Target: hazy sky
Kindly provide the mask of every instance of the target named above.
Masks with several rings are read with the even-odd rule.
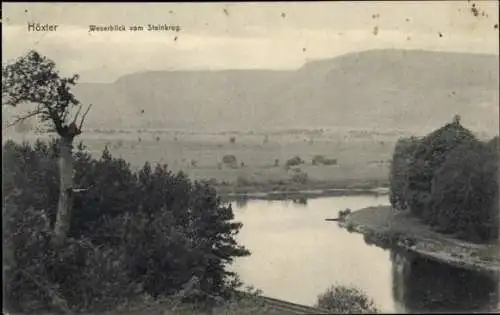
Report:
[[[331,58],[348,52],[381,48],[421,49],[499,54],[498,23],[498,1],[476,1],[477,17],[472,12],[473,1],[430,1],[377,2],[227,3],[81,3],[2,3],[3,22],[2,35],[3,61],[20,56],[29,49],[36,49],[55,61],[63,73],[81,73],[81,81],[111,82],[123,74],[147,70],[254,68],[293,69],[312,59]],[[102,25],[119,24],[125,26],[155,24],[179,25],[182,31],[130,32],[115,32],[89,33],[89,24]],[[60,25],[56,32],[28,32],[27,22]]]

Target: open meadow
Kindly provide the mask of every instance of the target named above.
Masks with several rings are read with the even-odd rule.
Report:
[[[107,145],[113,156],[125,159],[133,169],[139,168],[146,162],[167,164],[172,171],[184,171],[192,180],[210,180],[215,186],[236,187],[264,187],[268,184],[276,184],[281,186],[300,185],[308,189],[321,188],[373,187],[383,185],[387,182],[388,169],[394,145],[397,137],[393,135],[377,135],[350,133],[339,134],[333,133],[322,133],[313,135],[305,133],[285,133],[272,135],[232,133],[206,134],[191,134],[169,131],[135,130],[131,131],[85,132],[77,139],[77,143],[82,141],[94,157],[98,157]],[[33,141],[37,138],[47,138],[47,135],[25,134],[12,134],[5,137],[19,141]],[[302,164],[286,167],[286,161],[297,156],[303,160]],[[321,163],[312,164],[314,156],[320,156],[332,162],[328,165]],[[223,163],[224,156],[232,155],[236,158],[229,163]]]

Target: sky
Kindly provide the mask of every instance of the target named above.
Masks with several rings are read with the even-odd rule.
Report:
[[[383,48],[436,50],[491,54],[499,55],[498,1],[385,1],[347,2],[265,2],[171,3],[2,3],[2,64],[22,55],[30,49],[35,49],[55,61],[63,74],[80,73],[80,82],[111,82],[126,74],[150,70],[285,69],[297,69],[310,60],[330,58],[351,52]],[[127,27],[152,24],[180,25],[180,31],[104,32],[89,32],[89,25],[116,25]],[[57,24],[57,32],[28,32],[28,23]]]

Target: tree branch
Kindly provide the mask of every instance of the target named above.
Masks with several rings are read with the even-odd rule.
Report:
[[[37,108],[37,109],[23,116],[19,117],[13,122],[9,124],[7,124],[6,128],[12,127],[13,126],[25,120],[35,116],[39,114],[43,113],[43,109]]]
[[[82,107],[81,103],[76,114],[74,117],[73,122],[74,123],[76,124],[76,120],[77,122],[78,117],[80,114]]]
[[[86,117],[92,106],[92,104],[90,104],[87,109],[83,115],[78,128],[81,132],[81,129],[85,120]]]

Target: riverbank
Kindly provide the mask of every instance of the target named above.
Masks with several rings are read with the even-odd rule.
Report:
[[[384,248],[397,247],[420,254],[424,257],[446,263],[453,266],[481,272],[500,273],[500,258],[498,244],[477,244],[458,240],[450,236],[435,232],[415,218],[405,212],[394,213],[390,206],[364,208],[341,217],[338,224],[352,232],[363,234],[366,242]]]
[[[214,185],[217,192],[223,201],[237,201],[254,199],[265,200],[295,200],[301,202],[305,202],[309,199],[313,198],[364,195],[387,195],[389,191],[384,182],[376,181],[374,182],[344,183],[326,182],[312,182],[303,184],[295,183],[276,184],[274,183],[261,183],[250,185]]]

